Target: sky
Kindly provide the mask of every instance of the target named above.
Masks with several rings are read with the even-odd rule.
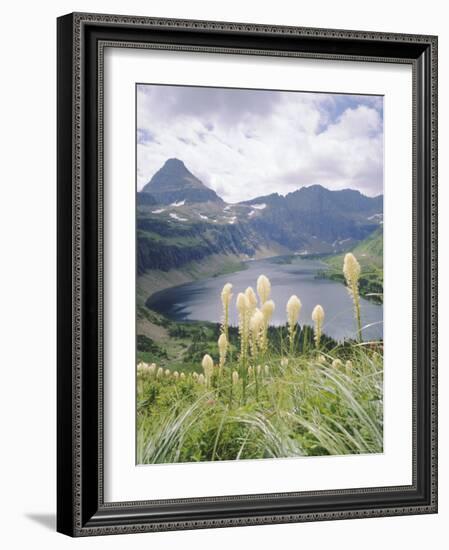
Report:
[[[303,186],[319,184],[333,190],[348,188],[355,189],[370,197],[383,193],[383,97],[377,96],[301,92],[138,84],[137,89],[137,184],[139,191],[168,158],[177,158],[183,161],[189,170],[228,202],[233,203],[276,192],[284,195]]]

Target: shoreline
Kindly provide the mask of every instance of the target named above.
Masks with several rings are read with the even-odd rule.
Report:
[[[200,261],[190,262],[179,268],[171,269],[167,271],[157,270],[150,270],[136,278],[136,306],[145,306],[146,301],[158,292],[169,288],[178,286],[203,279],[210,278],[233,273],[245,270],[247,263],[254,261],[279,257],[284,257],[285,255],[276,251],[268,249],[262,249],[253,258],[224,255],[212,255]]]
[[[178,269],[172,269],[167,271],[157,270],[150,270],[136,278],[136,306],[145,306],[147,300],[160,291],[206,278],[215,277],[228,273],[232,273],[244,270],[244,259],[239,259],[226,256],[221,257],[213,256],[199,262],[192,262]]]

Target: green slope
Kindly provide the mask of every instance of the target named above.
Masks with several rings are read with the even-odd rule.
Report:
[[[377,303],[383,303],[383,228],[381,226],[365,239],[356,245],[351,251],[360,263],[362,270],[362,274],[360,280],[360,291],[361,295]],[[344,283],[344,277],[342,272],[342,268],[344,259],[344,254],[340,254],[328,257],[324,261],[329,265],[329,270],[320,274],[324,277],[340,281]]]

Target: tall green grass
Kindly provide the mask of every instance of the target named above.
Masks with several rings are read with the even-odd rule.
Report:
[[[216,372],[210,388],[200,385],[190,374],[183,380],[165,376],[158,380],[151,374],[143,372],[138,375],[137,446],[139,464],[158,463],[289,457],[305,455],[339,455],[383,452],[383,416],[382,412],[383,364],[379,346],[375,352],[371,346],[353,344],[337,348],[327,355],[310,352],[306,356],[288,358],[288,365],[278,357],[270,357],[268,375],[263,367],[257,379],[257,373],[250,377],[243,397],[242,385],[233,385],[230,376],[231,368],[224,369],[219,382]]]

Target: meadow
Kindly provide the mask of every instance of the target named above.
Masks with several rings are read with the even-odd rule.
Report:
[[[301,319],[301,298],[293,294],[285,305],[276,304],[270,299],[271,284],[267,277],[260,275],[254,289],[250,287],[234,296],[231,284],[225,284],[220,297],[223,311],[215,345],[197,361],[196,365],[184,370],[151,359],[151,351],[137,364],[137,462],[141,464],[162,463],[376,453],[383,452],[383,346],[381,341],[369,342],[363,340],[362,313],[360,309],[360,264],[351,252],[344,257],[342,274],[348,289],[348,300],[352,301],[357,339],[336,344],[322,332],[326,312],[320,304],[316,305],[310,320]],[[270,327],[270,320],[276,306],[285,308],[286,324],[282,327]],[[230,307],[238,308],[239,327],[229,326]]]

